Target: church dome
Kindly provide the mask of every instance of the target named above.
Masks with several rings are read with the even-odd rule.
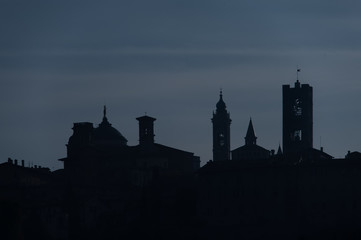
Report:
[[[115,128],[111,126],[106,117],[106,109],[104,106],[104,114],[103,121],[100,123],[98,127],[94,129],[93,136],[93,140],[95,144],[101,144],[122,145],[127,145],[127,139]]]
[[[220,98],[216,105],[217,110],[226,109],[226,105],[224,101],[223,100],[223,95],[221,90],[220,94]]]

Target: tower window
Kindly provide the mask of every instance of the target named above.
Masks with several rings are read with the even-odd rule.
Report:
[[[294,131],[291,135],[292,142],[293,141],[301,141],[302,139],[302,130],[298,130]]]
[[[225,144],[224,136],[221,132],[219,135],[219,142],[220,146],[224,146]]]
[[[295,116],[298,117],[302,115],[302,101],[300,99],[296,99],[293,106],[293,109],[292,109]]]

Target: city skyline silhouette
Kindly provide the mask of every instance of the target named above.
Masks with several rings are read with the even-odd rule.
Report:
[[[67,140],[65,157],[58,159],[65,168],[54,171],[42,165],[26,166],[24,160],[8,158],[7,162],[0,164],[0,183],[1,187],[0,202],[0,221],[5,239],[122,239],[137,238],[162,239],[170,237],[177,239],[233,239],[237,238],[250,239],[276,238],[281,239],[318,239],[322,238],[347,239],[358,239],[361,233],[361,193],[359,188],[361,165],[361,152],[350,150],[344,158],[335,158],[327,153],[323,147],[317,149],[313,147],[313,86],[296,80],[294,85],[282,85],[283,149],[279,143],[277,152],[260,146],[253,122],[250,117],[243,145],[232,150],[230,140],[232,120],[221,90],[212,119],[213,159],[200,167],[200,158],[194,153],[155,141],[157,119],[145,113],[137,118],[139,143],[131,146],[126,137],[114,127],[108,117],[108,108],[104,104],[101,124],[94,124],[88,121],[73,122],[72,133]]]
[[[361,1],[286,1],[282,0],[238,1],[103,0],[20,1],[0,0],[0,227],[0,239],[198,239],[361,239],[361,141],[361,93],[360,69],[361,57]]]
[[[58,4],[40,0],[35,3],[21,2],[20,6],[10,1],[3,1],[1,7],[3,37],[0,43],[1,108],[3,113],[0,162],[5,162],[8,157],[24,160],[28,163],[47,166],[54,170],[62,167],[56,161],[64,154],[66,141],[74,121],[89,121],[100,124],[102,105],[108,105],[111,122],[134,145],[138,143],[136,117],[146,112],[158,119],[157,140],[194,152],[200,156],[203,164],[212,158],[211,125],[210,119],[220,88],[224,90],[224,97],[233,120],[231,139],[232,149],[241,144],[251,116],[261,145],[275,150],[282,141],[281,85],[294,83],[298,66],[301,70],[299,80],[314,86],[314,146],[318,148],[322,146],[334,157],[344,157],[348,150],[352,151],[360,149],[358,139],[361,116],[358,106],[360,86],[358,67],[361,47],[358,23],[360,4],[347,2],[341,4],[335,3],[306,1],[295,4],[281,1],[252,3],[231,2],[221,3],[215,1],[172,3],[161,1],[150,4],[146,1],[117,3],[109,1],[99,4],[95,1],[88,1],[85,5],[80,2],[64,1]]]
[[[261,136],[260,142],[269,149],[277,150],[279,144],[282,144],[282,128],[274,127],[281,132],[275,134],[276,137],[263,134],[269,132],[264,130],[265,126],[269,126],[269,123],[262,122],[262,118],[258,119],[250,115],[249,117],[244,116],[242,119],[234,119],[233,115],[237,117],[243,115],[236,111],[233,111],[228,108],[233,120],[231,126],[231,150],[241,145],[247,129],[248,123],[247,123],[240,129],[234,129],[250,119],[251,117],[255,123],[256,121],[256,128],[257,136]],[[183,126],[171,126],[166,120],[170,118],[168,117],[175,118],[171,116],[167,116],[166,112],[160,115],[165,119],[158,118],[158,122],[160,122],[156,128],[158,133],[154,140],[157,142],[169,141],[171,144],[175,143],[178,147],[185,148],[196,153],[199,148],[193,146],[186,141],[182,142],[178,139],[185,139],[191,133],[193,137],[197,137],[197,131],[193,131],[191,128],[192,115],[187,118]],[[111,116],[119,116],[115,109],[111,109],[108,104],[108,111],[112,124],[129,140],[131,145],[136,145],[138,141],[136,122],[134,117],[131,125],[135,129],[131,129],[127,126],[123,126]],[[54,164],[54,159],[39,160],[38,157],[42,157],[42,152],[37,157],[34,153],[24,157],[25,156],[17,152],[23,152],[19,148],[18,151],[8,157],[21,160],[25,160],[27,166],[30,165],[41,165],[45,167],[51,167],[52,171],[63,167],[58,164]],[[203,149],[199,151],[201,154],[201,165],[203,165],[212,158],[211,154],[212,150],[211,142],[209,138],[211,132],[211,114],[207,115],[204,120],[207,121],[205,125],[208,132],[205,136],[209,137],[203,140],[208,144],[203,144],[207,149]],[[317,148],[323,147],[331,154],[336,151],[321,141],[330,142],[329,139],[324,139],[320,136],[318,140],[316,136],[314,136],[314,147]],[[343,158],[347,153],[347,151],[355,151],[359,150],[346,147],[343,148],[346,149],[344,153],[336,153],[335,158]],[[101,123],[101,105],[97,112],[97,120],[93,122],[96,126]],[[227,106],[233,106],[231,99],[230,100],[224,92]],[[215,95],[213,101],[213,108],[210,106],[210,112],[215,110],[215,104],[217,100],[217,95]],[[179,127],[184,129],[187,125],[190,128],[185,131],[180,131]],[[90,121],[86,119],[80,116],[78,120]],[[132,133],[134,136],[125,135],[125,133]],[[333,140],[332,141],[335,145],[339,141]],[[316,122],[314,126],[318,126],[321,124]],[[278,116],[271,116],[274,118],[281,118]],[[71,128],[70,127],[65,130],[69,132]],[[63,147],[60,151],[65,151],[65,147]],[[124,122],[130,122],[123,119],[121,120]],[[315,116],[318,116],[317,112],[315,112]],[[315,130],[316,134],[318,132],[316,128]],[[267,142],[263,140],[267,138]],[[343,147],[341,142],[339,145]],[[58,136],[64,138],[65,136]],[[37,152],[35,148],[33,151]],[[7,158],[6,159],[1,162],[5,162]],[[275,125],[281,125],[279,123]],[[59,158],[60,156],[55,156]]]

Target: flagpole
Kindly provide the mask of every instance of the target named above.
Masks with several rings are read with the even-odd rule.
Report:
[[[298,75],[299,77],[299,73],[301,69],[297,67],[297,81],[299,81]]]

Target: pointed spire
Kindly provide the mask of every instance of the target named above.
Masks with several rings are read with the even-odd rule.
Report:
[[[103,114],[103,118],[106,118],[106,105],[104,105]]]
[[[218,100],[223,102],[223,92],[221,87],[220,91],[220,95],[218,96],[220,96],[220,100]]]
[[[283,153],[280,145],[280,143],[277,151],[277,155],[282,155]]]
[[[252,121],[251,117],[250,120],[247,132],[245,139],[246,146],[247,145],[256,145],[256,140],[257,138],[255,134],[252,122]]]
[[[223,93],[221,88],[220,91],[220,98],[216,105],[217,111],[221,111],[226,110],[226,105],[224,101],[223,100]]]
[[[108,121],[106,115],[107,112],[106,105],[104,105],[103,112],[103,119],[100,125],[104,126],[105,125],[111,125]]]

